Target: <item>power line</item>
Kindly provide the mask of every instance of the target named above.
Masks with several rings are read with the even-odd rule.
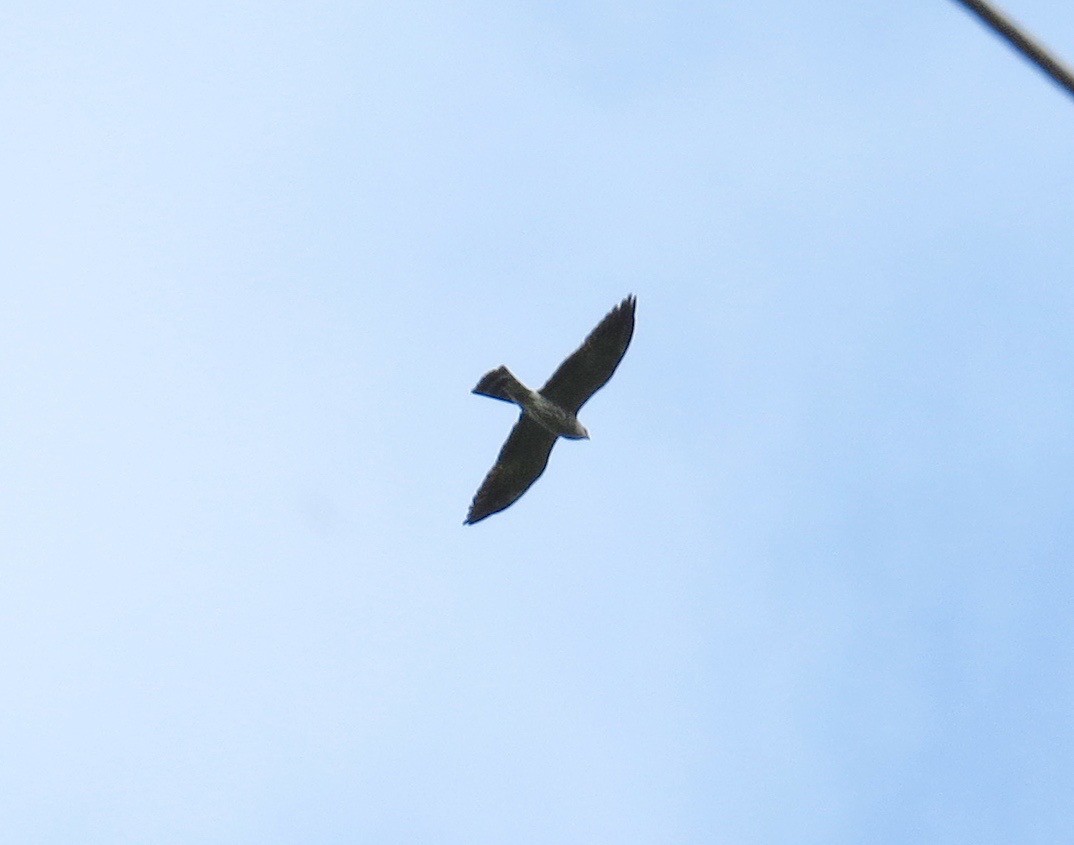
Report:
[[[984,0],[956,0],[975,14],[1070,94],[1074,97],[1074,73],[1054,56],[1042,45],[1021,29],[1016,23],[995,7]]]

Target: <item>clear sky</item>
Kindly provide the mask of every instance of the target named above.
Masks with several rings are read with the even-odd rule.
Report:
[[[954,3],[544,3],[14,3],[1,10],[0,391],[0,840],[16,843],[1060,843],[1074,832],[1074,103]],[[559,443],[544,477],[516,506],[471,528],[460,523],[514,418],[511,407],[468,393],[482,373],[500,363],[537,385],[628,292],[639,296],[635,340],[614,380],[583,409],[591,441]],[[1074,5],[1056,0],[1007,0],[1007,10],[1074,61]]]

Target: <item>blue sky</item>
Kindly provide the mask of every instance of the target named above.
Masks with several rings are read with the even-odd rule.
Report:
[[[1074,574],[1074,285],[1074,103],[953,3],[801,6],[760,0],[754,4],[502,3],[126,4],[9,3],[0,15],[7,45],[0,60],[4,308],[0,310],[0,564],[0,832],[8,842],[1058,843],[1074,833]],[[536,385],[628,291],[639,296],[635,341],[615,378],[581,414],[593,440],[556,446],[548,472],[517,506],[471,528],[460,522],[514,417],[509,407],[468,393],[483,371],[502,363]],[[1009,0],[1008,10],[1069,59],[1074,58],[1074,7],[1044,0]]]

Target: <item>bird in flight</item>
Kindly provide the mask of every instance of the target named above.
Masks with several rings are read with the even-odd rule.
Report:
[[[578,419],[577,414],[582,405],[609,380],[626,352],[634,330],[636,298],[631,294],[605,316],[577,350],[564,360],[541,389],[535,392],[523,384],[504,365],[484,374],[472,393],[518,404],[523,410],[500,451],[495,464],[486,476],[473,500],[464,524],[473,524],[508,507],[520,498],[544,471],[551,451],[558,437],[573,439],[588,439],[588,432]]]

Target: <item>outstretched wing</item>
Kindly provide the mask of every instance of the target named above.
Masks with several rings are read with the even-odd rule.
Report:
[[[636,298],[631,294],[609,312],[575,352],[560,365],[539,392],[558,405],[576,414],[583,404],[609,380],[625,353],[633,335]]]
[[[465,524],[472,524],[511,505],[522,496],[544,471],[556,437],[523,412],[502,447],[495,464],[486,476],[471,504]]]

